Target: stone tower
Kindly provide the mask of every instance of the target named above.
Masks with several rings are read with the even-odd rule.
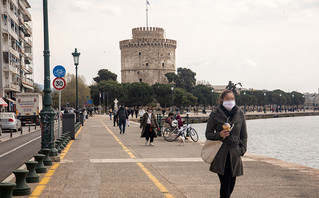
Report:
[[[132,29],[133,39],[126,40],[120,41],[121,57],[121,79],[122,83],[144,82],[150,85],[157,83],[168,83],[165,74],[169,72],[175,72],[175,57],[176,41],[174,40],[164,38],[164,29],[155,27],[140,27]]]

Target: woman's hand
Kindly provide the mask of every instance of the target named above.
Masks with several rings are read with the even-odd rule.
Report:
[[[222,130],[220,133],[220,137],[224,138],[230,135],[229,130]]]

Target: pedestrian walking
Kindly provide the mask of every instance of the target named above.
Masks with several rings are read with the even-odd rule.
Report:
[[[156,138],[157,137],[156,130],[160,130],[159,129],[154,113],[153,115],[153,110],[151,106],[149,106],[146,113],[145,112],[141,120],[140,127],[141,129],[142,127],[141,137],[146,139],[145,145],[147,145],[148,143],[148,141],[150,141],[149,144],[151,146],[153,146],[154,138]]]
[[[128,113],[125,107],[122,105],[119,109],[117,113],[119,122],[120,135],[121,134],[123,133],[124,136],[125,132],[126,121],[128,118]]]
[[[138,113],[139,117],[142,117],[145,113],[145,109],[144,111],[143,107],[140,107],[140,109]]]
[[[113,117],[113,124],[114,128],[116,123],[117,125],[115,126],[119,126],[118,117],[117,113],[117,109],[115,108],[114,107],[113,115],[114,119]]]
[[[112,120],[112,116],[113,112],[112,114],[112,108],[110,108],[109,112],[110,120]]]
[[[83,117],[85,121],[87,118],[87,110],[85,109],[83,109]]]
[[[137,119],[138,116],[138,108],[135,108],[135,115]]]
[[[220,94],[219,99],[219,104],[217,108],[211,113],[207,124],[206,133],[206,138],[209,140],[222,141],[222,144],[220,148],[210,166],[210,171],[217,173],[220,181],[220,198],[229,198],[233,191],[235,184],[237,176],[243,175],[243,166],[241,158],[245,153],[247,149],[247,133],[245,117],[243,112],[236,106],[234,93],[230,90],[225,90]],[[232,130],[227,129],[223,129],[224,123],[228,123],[232,126]]]

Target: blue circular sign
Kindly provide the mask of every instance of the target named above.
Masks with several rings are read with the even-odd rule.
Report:
[[[65,76],[66,72],[65,68],[61,65],[58,65],[54,67],[53,71],[53,75],[58,78],[61,78]]]

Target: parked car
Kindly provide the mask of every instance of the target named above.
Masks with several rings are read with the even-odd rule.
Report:
[[[1,125],[3,130],[11,130],[11,129],[15,131],[22,130],[22,127],[21,122],[14,113],[0,113],[0,125]]]

